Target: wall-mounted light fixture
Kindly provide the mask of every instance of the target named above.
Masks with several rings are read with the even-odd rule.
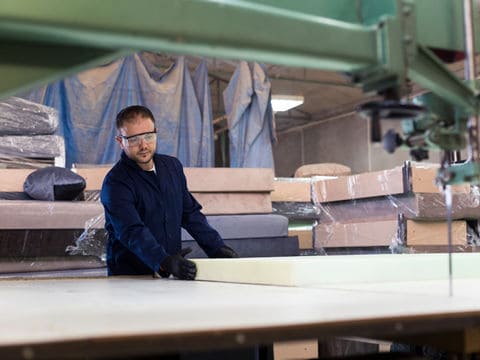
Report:
[[[304,103],[304,98],[303,96],[281,95],[272,95],[271,102],[273,111],[276,112],[280,112],[289,110],[300,105]]]

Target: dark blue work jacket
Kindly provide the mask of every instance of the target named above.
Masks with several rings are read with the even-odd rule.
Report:
[[[176,158],[166,155],[154,154],[156,172],[143,170],[123,152],[121,158],[105,177],[101,192],[101,200],[105,210],[105,227],[108,234],[107,247],[107,263],[109,275],[124,275],[151,274],[159,270],[161,264],[167,256],[178,253],[181,249],[181,227],[185,228],[199,244],[208,256],[212,256],[224,243],[217,231],[210,226],[201,211],[201,206],[188,191],[185,177],[181,163]]]

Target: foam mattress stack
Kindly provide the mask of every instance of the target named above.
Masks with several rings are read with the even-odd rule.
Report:
[[[329,253],[393,252],[420,252],[447,251],[448,247],[445,196],[435,184],[438,166],[431,164],[416,164],[407,162],[402,166],[389,170],[340,177],[333,179],[312,181],[312,200],[319,209],[318,224],[314,230],[314,245],[317,250]],[[480,198],[473,188],[467,185],[452,186],[453,200],[452,212],[454,220],[452,226],[452,243],[455,251],[474,251],[477,243],[476,229],[477,221],[480,217]]]
[[[307,253],[314,249],[313,233],[314,227],[317,222],[318,216],[318,209],[312,201],[311,190],[312,178],[308,177],[299,177],[295,178],[274,178],[274,190],[271,194],[273,213],[285,216],[289,219],[289,235],[298,237],[300,250]]]
[[[352,175],[300,178],[275,178],[272,196],[273,213],[283,214],[289,218],[289,234],[299,236],[300,248],[304,250],[313,249],[316,254],[391,252],[420,252],[445,251],[448,247],[445,196],[434,183],[438,167],[434,164],[424,164],[407,162],[403,165],[389,170]],[[474,251],[478,242],[477,220],[480,216],[480,192],[467,184],[452,187],[452,212],[454,221],[452,227],[452,248],[457,251]]]
[[[60,136],[54,134],[58,126],[58,115],[55,109],[16,97],[12,97],[0,102],[0,167],[16,168],[29,167],[37,168],[50,165],[65,166],[65,152],[64,139]]]
[[[104,266],[105,241],[103,207],[98,200],[72,201],[0,200],[0,258],[3,272],[18,272],[30,270],[48,270],[68,268],[78,268],[85,269]],[[272,213],[270,193],[273,189],[273,173],[271,169],[197,168],[185,168],[189,189],[201,204],[210,224],[217,229],[228,245],[232,246],[242,257],[265,256],[279,256],[298,255],[298,238],[288,236],[288,218]],[[24,180],[32,170],[26,169],[0,169],[0,194],[21,194]],[[105,175],[110,167],[77,167],[76,172],[86,179],[86,192],[92,194],[98,193]],[[205,256],[188,233],[183,230],[182,235],[183,246],[193,247],[192,257],[201,257]]]

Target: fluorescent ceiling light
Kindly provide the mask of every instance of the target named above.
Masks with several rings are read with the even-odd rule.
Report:
[[[279,95],[278,95],[272,95],[271,102],[273,111],[276,112],[280,112],[289,110],[300,105],[304,103],[304,97],[302,96]]]

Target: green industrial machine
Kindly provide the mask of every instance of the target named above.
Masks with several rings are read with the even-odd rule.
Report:
[[[425,148],[433,145],[450,154],[468,146],[470,156],[467,162],[452,167],[446,155],[439,174],[439,181],[444,185],[467,181],[480,183],[478,124],[479,101],[478,93],[472,82],[462,81],[445,66],[432,49],[465,52],[471,66],[478,45],[477,12],[470,0],[177,0],[68,0],[2,0],[0,7],[0,96],[7,96],[94,66],[100,65],[130,53],[142,50],[259,61],[287,66],[306,67],[346,73],[364,92],[375,92],[383,96],[385,101],[365,105],[361,110],[372,118],[373,130],[381,119],[393,117],[405,121],[406,137],[410,139],[415,156],[422,158]],[[409,80],[432,92],[432,99],[416,104],[401,102]],[[446,119],[444,111],[430,105],[441,101],[456,109],[456,116]],[[400,140],[390,134],[390,146]],[[469,80],[473,80],[475,71],[470,68]]]

